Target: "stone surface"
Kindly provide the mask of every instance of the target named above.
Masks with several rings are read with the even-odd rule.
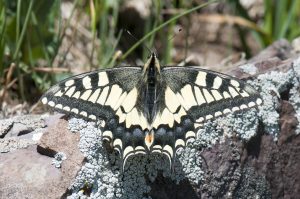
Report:
[[[51,165],[51,158],[41,155],[36,152],[36,146],[32,146],[25,149],[21,149],[8,153],[0,153],[0,198],[14,199],[19,198],[60,198],[61,194],[65,192],[68,186],[62,177],[61,171],[57,169]]]
[[[13,120],[11,119],[3,119],[5,120],[0,120],[0,138],[3,138],[12,127],[13,125]]]
[[[79,141],[79,134],[71,133],[68,129],[68,122],[61,118],[61,114],[47,119],[47,124],[51,126],[43,129],[42,128],[43,133],[40,132],[41,139],[33,139],[38,133],[39,126],[35,126],[34,135],[27,134],[18,136],[18,133],[10,133],[15,137],[8,137],[0,140],[0,198],[58,198],[65,197],[72,182],[82,165],[84,158],[77,146]],[[63,154],[66,156],[60,160],[51,158],[58,154]],[[32,128],[31,124],[30,122],[27,128],[24,122],[22,128],[17,129],[25,129]],[[60,169],[56,168],[59,160],[60,162]],[[15,131],[10,132],[18,132],[15,127]]]
[[[293,49],[291,45],[287,40],[283,39],[282,39],[275,42],[271,45],[249,60],[248,59],[248,63],[262,62],[265,63],[265,60],[269,58],[271,58],[274,60],[286,60],[295,56],[296,55],[293,51]],[[261,67],[259,68],[263,68],[265,67]]]
[[[65,160],[62,160],[60,164],[62,175],[65,178],[70,180],[66,183],[66,187],[70,186],[72,180],[76,175],[82,166],[84,159],[83,154],[79,151],[78,147],[79,139],[80,138],[78,133],[73,133],[68,130],[68,122],[60,117],[62,115],[58,116],[54,116],[47,119],[48,123],[52,125],[45,129],[44,133],[37,146],[37,151],[41,154],[48,156],[53,157],[58,153],[63,153]],[[54,166],[56,166],[57,161],[54,160]]]
[[[16,116],[9,119],[0,120],[0,153],[4,153],[12,151],[21,148],[25,148],[31,145],[35,145],[43,133],[43,128],[45,127],[45,123],[40,115],[25,115],[21,116]]]
[[[280,113],[281,130],[278,142],[274,142],[272,136],[263,134],[262,133],[247,144],[245,151],[244,164],[254,169],[255,173],[259,174],[265,178],[269,184],[270,190],[272,194],[272,198],[295,198],[300,195],[300,174],[299,170],[300,162],[300,136],[295,134],[296,127],[299,123],[295,118],[293,107],[286,101],[282,101],[282,107]]]
[[[82,153],[78,150],[78,145],[80,137],[79,134],[73,133],[68,130],[68,122],[65,120],[55,116],[51,119],[47,119],[50,120],[48,121],[53,120],[47,124],[51,124],[45,129],[44,133],[39,142],[37,147],[37,151],[42,154],[47,156],[54,157],[55,154],[59,152],[63,152],[65,153],[67,157],[69,157],[73,155],[78,156]]]
[[[17,137],[12,137],[10,138],[0,139],[0,153],[5,153],[16,150],[16,149],[27,148],[28,146],[36,144],[36,141],[29,139],[21,139]]]
[[[11,137],[15,137],[26,134],[30,133],[39,128],[41,128],[45,127],[45,123],[41,116],[39,115],[25,115],[21,116],[17,116],[9,119],[13,121],[13,123],[11,127],[5,136],[5,138]]]

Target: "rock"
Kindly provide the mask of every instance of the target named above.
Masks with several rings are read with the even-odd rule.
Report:
[[[280,125],[280,130],[278,142],[275,142],[273,136],[267,134],[261,126],[257,135],[254,137],[249,142],[245,144],[245,149],[241,164],[245,165],[243,170],[251,168],[252,175],[246,179],[243,175],[240,181],[253,180],[254,176],[259,176],[259,182],[266,181],[262,185],[267,188],[267,190],[265,198],[295,198],[300,195],[300,173],[298,170],[300,163],[299,152],[300,154],[300,136],[296,134],[296,131],[299,126],[299,122],[296,117],[296,113],[293,107],[288,100],[289,93],[290,88],[286,88],[286,90],[282,93],[281,98],[286,100],[281,100],[280,113],[280,117],[279,121]],[[239,186],[236,192],[237,194],[241,189]]]
[[[14,137],[10,138],[0,139],[0,153],[5,153],[16,150],[17,149],[26,148],[31,145],[35,145],[36,143],[36,141],[29,139],[22,139],[17,137]]]
[[[51,163],[52,159],[46,156],[39,155],[36,151],[36,146],[32,146],[25,149],[21,149],[8,153],[0,154],[0,198],[14,199],[15,198],[60,198],[65,192],[72,178],[65,178],[62,172],[54,167]]]
[[[269,58],[270,58],[281,60],[285,60],[294,57],[296,54],[293,53],[293,48],[291,44],[286,40],[284,39],[282,39],[275,42],[271,45],[249,60],[248,59],[248,63],[262,62],[263,61]]]
[[[244,195],[245,198],[251,198],[252,194],[248,194],[250,197],[245,197],[247,192],[256,194],[258,198],[263,198],[264,195],[268,195],[270,192],[268,185],[263,188],[258,186],[256,187],[247,187],[249,175],[243,167],[241,160],[243,152],[243,144],[236,139],[229,139],[224,142],[214,145],[211,149],[207,149],[202,152],[202,157],[206,160],[207,164],[206,174],[206,178],[204,182],[200,187],[201,196],[204,198],[221,198],[225,196],[236,198],[242,198],[240,197],[233,197],[236,195]],[[257,181],[253,179],[261,178],[261,184],[263,185],[267,184],[266,180],[258,174],[256,174],[256,177],[251,179],[252,183],[254,183]],[[242,180],[246,184],[242,186]]]
[[[158,199],[177,198],[181,198],[196,199],[201,198],[201,197],[194,188],[188,180],[184,180],[177,184],[173,181],[172,180],[161,175],[160,174],[152,184],[151,182],[151,190],[149,194],[152,198]]]
[[[3,138],[8,132],[12,127],[13,125],[13,120],[11,119],[3,119],[5,120],[0,120],[0,138]]]
[[[297,138],[296,131],[298,124],[299,126],[299,121],[297,120],[295,111],[293,107],[288,101],[284,100],[283,99],[281,103],[280,122],[280,127],[281,127],[280,131],[282,132],[280,136],[278,141],[278,145],[283,145],[290,142],[292,140]]]
[[[51,121],[51,126],[48,126],[44,131],[44,133],[39,142],[37,147],[37,151],[42,154],[50,157],[54,157],[55,153],[62,152],[66,154],[67,158],[74,155],[74,157],[80,157],[79,159],[83,160],[83,157],[81,153],[78,148],[79,138],[80,140],[80,135],[77,133],[73,133],[69,130],[68,129],[68,121],[59,118],[55,116],[54,115],[55,120]]]
[[[63,177],[69,179],[66,185],[66,189],[70,184],[71,179],[74,179],[77,173],[81,168],[83,164],[84,160],[84,156],[80,151],[78,147],[80,136],[78,133],[72,133],[68,128],[68,122],[60,117],[63,115],[59,115],[53,116],[47,119],[47,123],[52,125],[46,128],[42,137],[39,142],[37,146],[37,151],[41,154],[51,157],[53,157],[57,154],[60,153],[64,154],[66,160],[60,161],[61,172]],[[57,162],[58,161],[54,161],[55,167]]]
[[[52,126],[43,129],[44,133],[37,146],[37,140],[20,138],[28,135],[25,135],[0,139],[0,146],[1,152],[10,152],[0,154],[0,198],[41,198],[41,193],[47,198],[61,198],[66,196],[68,189],[79,170],[81,169],[84,158],[77,146],[79,141],[79,134],[71,133],[68,129],[68,122],[57,116],[55,116],[46,121]],[[65,155],[65,157],[60,160],[60,169],[56,168],[57,164],[53,165],[54,160],[52,157],[59,152]]]
[[[31,145],[35,145],[42,134],[44,130],[42,130],[45,125],[44,121],[40,115],[24,115],[22,116],[18,116],[10,118],[11,119],[0,120],[0,126],[1,128],[0,133],[0,137],[4,138],[5,139],[0,139],[0,153],[4,153],[15,150],[21,148],[25,148]]]
[[[41,116],[39,115],[25,115],[21,116],[17,116],[9,119],[13,121],[13,125],[7,133],[5,137],[14,137],[26,134],[31,132],[35,130],[36,129],[45,127],[45,123]]]
[[[300,136],[295,134],[295,127],[298,122],[295,119],[291,105],[283,101],[281,116],[281,130],[278,142],[274,142],[273,137],[269,135],[262,134],[247,144],[244,160],[242,163],[253,169],[257,176],[259,174],[267,180],[273,198],[293,198],[300,195],[300,172],[298,171],[300,163],[300,159],[299,155],[300,151]]]
[[[12,137],[18,137],[16,136],[27,134],[34,130],[27,125],[28,124],[14,122],[13,126],[12,127],[6,135],[5,138]]]
[[[244,64],[242,66],[238,65],[234,68],[226,73],[232,75],[241,79],[252,79],[256,77],[260,74],[263,74],[272,71],[278,71],[285,72],[292,68],[292,63],[297,56],[292,50],[291,46],[287,40],[282,39],[282,40],[277,41],[273,44],[259,53],[259,54],[249,60]],[[248,68],[255,68],[255,72],[245,70],[245,65]]]

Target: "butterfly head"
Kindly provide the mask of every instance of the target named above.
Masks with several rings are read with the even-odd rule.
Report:
[[[151,71],[155,71],[155,72],[160,74],[161,69],[159,61],[155,52],[153,50],[148,58],[147,62],[145,63],[143,71],[144,71],[144,73]]]

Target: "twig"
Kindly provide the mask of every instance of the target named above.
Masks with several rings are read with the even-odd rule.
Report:
[[[70,70],[66,68],[50,67],[41,67],[37,68],[32,69],[37,72],[52,73],[58,73],[69,72]]]
[[[16,82],[16,80],[15,78],[12,82],[11,80],[13,72],[16,66],[16,64],[15,63],[11,63],[11,64],[8,71],[6,76],[5,83],[3,90],[1,90],[0,95],[0,103],[1,105],[4,100],[5,96],[5,93],[6,95],[8,89]]]
[[[203,15],[199,15],[198,18],[201,21],[212,23],[227,24],[234,25],[238,25],[252,29],[264,35],[267,35],[267,33],[262,29],[254,23],[241,17],[235,16],[226,15],[214,14],[207,14]]]

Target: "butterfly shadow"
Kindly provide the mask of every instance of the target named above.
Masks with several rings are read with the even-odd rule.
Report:
[[[154,199],[197,199],[201,198],[200,194],[196,191],[198,186],[192,183],[185,175],[184,168],[181,162],[175,156],[174,164],[174,168],[170,166],[166,156],[161,154],[151,154],[143,155],[139,154],[133,156],[129,158],[122,172],[120,167],[121,174],[119,179],[122,187],[123,187],[123,195],[137,195],[141,192],[138,191],[146,188],[145,187],[150,187],[149,193],[143,196],[149,196]],[[113,164],[117,165],[121,158],[117,158]],[[133,183],[138,182],[140,183]]]

